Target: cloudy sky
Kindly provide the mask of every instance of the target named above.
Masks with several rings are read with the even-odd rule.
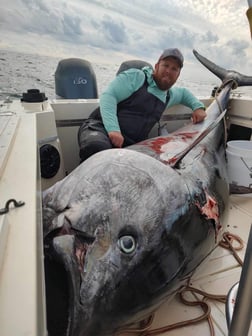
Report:
[[[118,62],[128,59],[143,59],[154,64],[163,49],[170,47],[178,47],[183,53],[186,60],[185,69],[194,69],[199,66],[192,53],[193,48],[216,63],[224,67],[252,75],[252,44],[246,12],[248,7],[248,1],[242,0],[82,0],[0,0],[0,49],[6,49],[39,54],[68,57],[79,57],[102,62]]]

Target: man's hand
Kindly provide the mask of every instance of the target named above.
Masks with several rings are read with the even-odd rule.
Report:
[[[124,141],[124,137],[122,136],[121,132],[115,131],[111,131],[113,132],[108,132],[108,137],[109,135],[110,140],[115,147],[120,148],[122,147]]]
[[[200,108],[195,110],[194,110],[192,114],[192,122],[195,123],[193,124],[198,123],[204,120],[207,114],[206,113],[204,109]]]

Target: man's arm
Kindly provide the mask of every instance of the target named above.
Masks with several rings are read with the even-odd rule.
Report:
[[[168,104],[168,108],[174,105],[181,104],[186,106],[192,109],[193,111],[192,115],[192,119],[193,123],[197,123],[202,121],[205,119],[206,115],[205,108],[204,104],[193,95],[188,89],[184,88],[175,87],[170,90],[170,100]]]
[[[117,104],[129,97],[142,86],[144,81],[145,77],[144,73],[140,70],[136,69],[131,69],[120,73],[120,74],[115,77],[113,81],[109,84],[108,88],[101,94],[100,101],[100,106],[101,114],[104,125],[107,132],[114,131],[120,131],[117,115]]]
[[[121,133],[120,126],[118,121],[117,112],[117,104],[122,101],[129,97],[143,85],[145,78],[144,73],[140,70],[134,69],[130,69],[119,74],[115,78],[109,85],[107,89],[102,93],[100,100],[100,109],[103,122],[105,128],[108,133],[109,137],[111,141],[115,147],[122,147],[124,139]]]

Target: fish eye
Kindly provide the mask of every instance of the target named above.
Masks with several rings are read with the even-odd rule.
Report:
[[[127,253],[125,254],[129,254],[131,253],[135,250],[136,246],[136,242],[134,237],[129,235],[125,235],[125,236],[120,237],[118,241],[118,244],[122,252]]]

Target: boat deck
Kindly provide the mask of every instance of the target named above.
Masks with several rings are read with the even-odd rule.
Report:
[[[219,295],[227,295],[231,287],[240,280],[241,267],[232,254],[231,251],[220,246],[219,245],[197,270],[190,280],[190,286],[210,294]],[[241,238],[244,243],[242,250],[236,252],[243,261],[246,250],[246,243],[249,235],[250,227],[252,223],[252,195],[232,195],[230,198],[230,210],[228,216],[228,224],[227,231]],[[198,306],[190,306],[183,304],[177,296],[172,301],[163,304],[155,314],[150,330],[163,327],[195,318],[203,314],[203,310]],[[225,304],[214,300],[207,300],[211,308],[211,316],[214,327],[215,336],[219,336],[228,335],[226,319]],[[190,324],[186,326],[160,333],[155,335],[179,336],[183,335],[190,336],[195,336],[210,335],[210,330],[207,320],[203,320],[197,324]],[[187,300],[194,301],[202,299],[201,295],[189,292],[184,295]],[[252,326],[248,335],[252,336]],[[234,247],[238,247],[238,243],[233,243]],[[129,335],[129,333],[123,333],[124,336]]]
[[[25,205],[16,209],[12,204],[9,212],[0,216],[0,336],[28,335],[46,336],[45,291],[43,279],[43,258],[41,208],[41,192],[41,183],[38,160],[38,140],[55,138],[54,129],[49,122],[39,123],[45,115],[51,117],[44,107],[39,114],[25,112],[18,103],[12,104],[4,103],[0,105],[0,200],[1,208],[5,207],[6,201],[14,198],[18,201],[23,201]],[[209,293],[226,295],[232,286],[240,280],[241,268],[229,250],[218,247],[205,261],[191,279],[191,285]],[[252,220],[252,195],[231,195],[227,230],[243,239],[245,248],[237,253],[243,260],[246,249],[246,244]],[[156,313],[151,328],[154,329],[190,319],[202,314],[201,308],[185,306],[176,298],[172,301],[162,305]],[[216,336],[228,335],[224,303],[209,301],[211,306],[215,332]],[[210,335],[208,323],[204,321],[196,325],[192,325],[160,334],[160,335],[179,336],[183,335],[204,336]],[[249,113],[251,104],[245,101],[245,109],[240,109]],[[41,124],[46,125],[46,130],[41,130]],[[252,329],[248,335],[252,336]],[[61,129],[66,131],[66,127]]]

